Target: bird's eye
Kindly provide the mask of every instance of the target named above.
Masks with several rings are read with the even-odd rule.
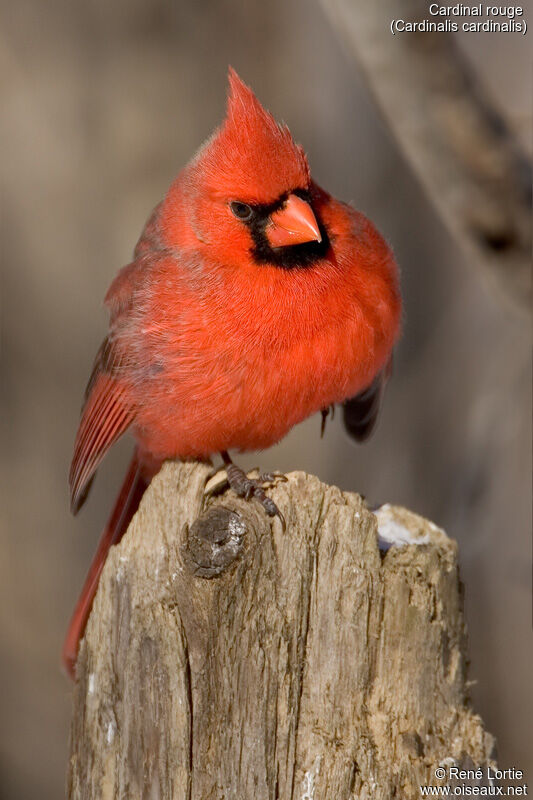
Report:
[[[253,214],[253,210],[251,206],[247,204],[238,201],[234,201],[230,203],[230,208],[234,216],[243,221],[248,221],[252,218]]]

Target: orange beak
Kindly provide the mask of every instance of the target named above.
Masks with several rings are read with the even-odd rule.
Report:
[[[264,231],[271,246],[275,248],[315,241],[320,243],[322,239],[316,218],[310,206],[306,201],[294,194],[290,194],[281,209],[271,214],[270,221]]]

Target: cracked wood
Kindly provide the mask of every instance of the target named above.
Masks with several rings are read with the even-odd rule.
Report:
[[[77,800],[160,798],[164,800],[288,800],[419,797],[418,785],[433,781],[433,768],[446,757],[477,765],[488,763],[494,742],[470,707],[467,695],[465,637],[455,544],[430,523],[403,509],[387,508],[414,544],[378,550],[377,520],[358,495],[340,491],[300,472],[268,491],[287,519],[286,533],[254,503],[241,501],[231,492],[209,498],[204,491],[209,472],[205,464],[167,464],[152,483],[124,539],[109,555],[80,653],[71,738],[68,797]],[[224,519],[232,529],[224,535]]]

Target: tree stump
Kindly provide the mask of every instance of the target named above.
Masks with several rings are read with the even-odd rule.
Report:
[[[286,531],[254,502],[241,501],[230,491],[213,496],[205,492],[210,470],[205,465],[167,463],[152,483],[122,542],[110,552],[79,655],[71,737],[68,798],[95,800],[151,798],[166,800],[321,800],[420,798],[420,784],[439,785],[433,770],[442,763],[479,766],[489,763],[494,742],[468,704],[464,624],[455,543],[433,524],[404,509],[386,506],[371,514],[360,496],[321,483],[317,478],[296,471],[268,491],[287,519]]]

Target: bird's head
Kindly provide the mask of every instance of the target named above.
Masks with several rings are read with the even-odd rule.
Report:
[[[223,124],[203,146],[171,188],[162,208],[165,237],[171,244],[198,247],[207,254],[228,265],[241,266],[270,265],[287,268],[306,265],[323,256],[328,247],[327,236],[317,211],[318,198],[324,194],[312,183],[307,158],[301,146],[295,143],[287,127],[276,122],[270,113],[264,109],[250,88],[244,84],[234,70],[230,68],[227,114]]]

